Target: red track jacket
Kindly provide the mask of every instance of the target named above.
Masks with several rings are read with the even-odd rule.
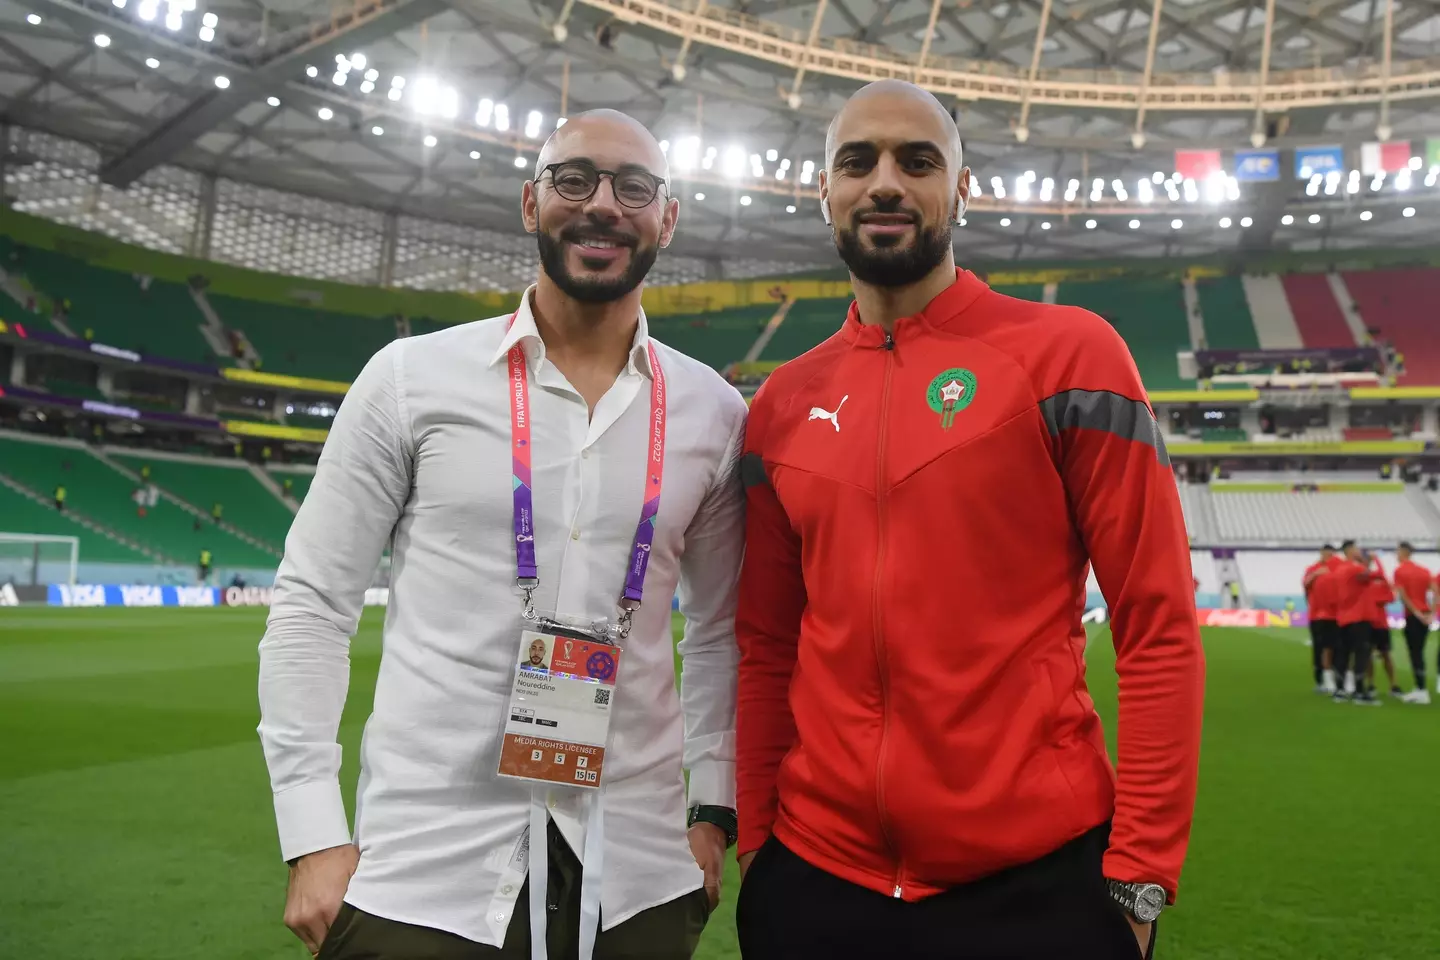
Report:
[[[1084,310],[1011,299],[961,270],[955,283],[917,315],[897,322],[891,342],[881,328],[859,325],[854,304],[840,332],[772,375],[753,401],[742,468],[750,511],[737,624],[740,653],[737,772],[741,854],[758,848],[771,833],[803,859],[850,882],[910,901],[1038,857],[1114,817],[1105,873],[1114,879],[1159,882],[1174,896],[1187,844],[1197,783],[1204,673],[1185,527],[1167,455],[1128,349],[1109,323]],[[1119,784],[1085,683],[1083,613],[1089,562],[1110,605],[1119,679]]]

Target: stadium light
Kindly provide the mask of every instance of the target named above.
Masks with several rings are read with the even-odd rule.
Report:
[[[1165,174],[1160,171],[1155,171],[1150,178],[1154,185],[1161,185],[1165,180]]]
[[[1025,181],[1033,183],[1036,179],[1036,174],[1034,170],[1027,170],[1024,175]]]
[[[417,112],[423,116],[440,116],[453,120],[459,114],[459,96],[454,87],[443,85],[432,78],[426,77],[416,81],[412,96],[412,102]],[[497,107],[497,129],[503,129],[498,126],[499,107]]]
[[[786,206],[786,212],[789,214],[794,214],[797,209],[795,205],[791,204]]]
[[[1181,229],[1183,226],[1183,221],[1178,218],[1171,220],[1171,228],[1177,230]]]
[[[1395,179],[1394,188],[1398,191],[1407,191],[1412,185],[1412,176],[1410,168],[1407,167],[1398,172]]]
[[[993,176],[991,182],[993,193],[997,199],[1004,199],[1006,195],[1003,182],[999,176]]]
[[[1365,210],[1360,213],[1359,218],[1362,221],[1368,221],[1372,218],[1372,214],[1370,210]]]
[[[379,71],[373,67],[366,70],[364,74],[364,80],[371,82],[376,82],[379,78]]]
[[[751,205],[752,200],[749,195],[742,195],[739,200],[741,206],[747,206]]]
[[[202,18],[202,25],[206,27],[215,28],[218,24],[218,16],[212,12],[206,12]]]
[[[222,90],[227,89],[230,85],[230,81],[228,77],[223,75],[217,75],[214,79],[214,83],[216,87]]]
[[[358,71],[366,69],[367,59],[363,53],[355,53],[350,56],[349,61],[351,68]]]
[[[697,201],[704,201],[706,195],[702,192],[698,192],[694,194],[694,199]]]
[[[29,24],[33,26],[39,26],[42,22],[42,18],[36,14],[32,13],[27,15],[26,19]]]
[[[539,137],[543,116],[539,111],[533,110],[528,113],[524,132],[527,137],[533,139]]]
[[[338,86],[343,86],[346,82],[348,74],[346,72],[337,70],[332,77],[332,83]]]
[[[404,89],[406,83],[406,78],[402,75],[397,75],[392,76],[391,87]]]
[[[973,197],[977,197],[982,196],[981,184],[972,172],[969,179],[970,189],[970,195]]]
[[[328,121],[332,119],[334,115],[332,109],[328,107],[320,107],[317,113],[319,119],[323,121]]]
[[[675,142],[673,155],[672,159],[679,170],[684,171],[693,170],[697,164],[700,146],[700,139],[696,136],[688,136],[679,139]]]
[[[1308,181],[1305,188],[1305,194],[1309,197],[1315,197],[1319,191],[1322,179],[1319,174],[1315,174]]]
[[[506,132],[509,128],[509,116],[508,105],[501,103],[496,103],[494,113],[495,129],[500,132]]]
[[[746,158],[744,149],[734,144],[725,149],[721,162],[721,171],[724,176],[732,178],[739,177],[743,171]]]
[[[1071,178],[1067,184],[1066,192],[1070,194],[1077,193],[1080,187],[1080,181],[1076,178]]]
[[[1042,181],[1039,198],[1043,202],[1048,202],[1052,199],[1055,183],[1052,178],[1047,177]]]
[[[1415,216],[1416,210],[1413,206],[1403,208],[1402,213],[1402,217],[1411,218]]]
[[[1095,229],[1097,226],[1097,221],[1093,219],[1088,219],[1085,223],[1085,229]]]
[[[103,49],[109,47],[111,43],[111,38],[107,35],[102,33],[94,36],[93,41],[96,46]]]
[[[1338,188],[1340,179],[1340,175],[1338,171],[1330,171],[1325,177],[1324,191],[1327,196],[1334,196]]]
[[[374,91],[375,86],[372,81],[366,80],[360,84],[360,92],[367,94]]]
[[[384,132],[384,128],[378,125],[372,126],[370,131],[373,136],[383,136]]]
[[[1190,178],[1186,178],[1183,182],[1183,193],[1187,203],[1194,203],[1198,201],[1199,197],[1199,189],[1195,181]]]
[[[1092,182],[1092,193],[1103,193],[1104,182],[1102,178],[1096,177]]]
[[[307,65],[306,72],[307,77],[314,79],[318,76],[318,68],[312,65]]]
[[[1287,226],[1293,224],[1294,220],[1294,216],[1286,214],[1280,220],[1281,224]]]
[[[474,123],[478,126],[483,127],[488,126],[491,121],[494,110],[494,102],[488,98],[484,98],[479,101],[474,118]]]
[[[166,28],[172,32],[177,31],[183,26],[182,15],[173,8],[167,14],[164,23]]]
[[[400,88],[392,86],[387,93],[387,98],[393,102],[398,102],[401,98],[403,94],[403,90]]]
[[[127,4],[127,0],[112,0],[112,5],[119,9],[125,9]]]
[[[1423,159],[1419,156],[1411,156],[1408,162],[1408,169],[1412,171],[1418,171],[1423,164]]]
[[[766,162],[776,162],[778,159],[778,150],[771,148],[766,151],[765,158]]]
[[[207,43],[213,42],[215,38],[215,31],[213,27],[206,26],[202,26],[198,32],[198,36],[201,41]]]
[[[150,57],[145,60],[145,65],[151,69],[156,69],[161,65],[157,58]]]
[[[281,106],[281,102],[278,97],[271,96],[267,98],[267,105],[273,108]]]
[[[1240,199],[1239,183],[1237,178],[1232,175],[1224,175],[1225,195],[1226,199],[1230,201],[1235,201]]]
[[[1228,229],[1232,224],[1231,218],[1227,217],[1222,217],[1219,222],[1220,228],[1224,229]]]
[[[1252,217],[1247,216],[1242,218],[1240,222],[1240,226],[1247,229],[1251,227],[1253,223]]]
[[[1025,202],[1029,200],[1030,196],[1029,181],[1028,177],[1021,176],[1015,180],[1015,198],[1017,202]]]
[[[700,166],[705,170],[711,170],[718,155],[718,149],[713,146],[708,146],[700,162]]]
[[[526,158],[522,156],[516,156],[514,162],[515,168],[524,168],[527,164]]]
[[[1001,227],[1006,227],[1010,226],[1011,222],[1010,218],[1004,216],[999,222]]]
[[[1042,230],[1047,230],[1051,229],[1051,223],[1048,221],[1042,221],[1041,226],[1040,224]]]
[[[1128,201],[1129,197],[1122,183],[1116,191],[1116,197],[1118,201],[1123,202]]]
[[[477,150],[473,150],[469,152],[470,159],[475,160],[479,160],[481,157],[481,153]]]
[[[137,9],[137,13],[141,20],[146,22],[150,22],[154,20],[158,14],[159,7],[158,0],[142,0]]]
[[[1322,217],[1317,213],[1313,213],[1308,217],[1308,221],[1311,225],[1320,223]]]
[[[1129,229],[1138,229],[1140,225],[1140,221],[1137,219],[1131,219],[1128,223]]]
[[[1151,180],[1145,179],[1141,179],[1137,184],[1137,195],[1140,202],[1146,205],[1154,200],[1154,194]]]
[[[436,146],[439,140],[433,135],[426,134],[424,137],[422,142],[425,148],[432,148]]]
[[[801,170],[801,183],[807,185],[811,183],[814,172],[814,165],[813,161],[807,160],[802,163]]]

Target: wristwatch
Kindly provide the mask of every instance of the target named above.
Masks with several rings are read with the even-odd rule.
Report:
[[[736,811],[731,808],[714,805],[694,805],[689,808],[687,819],[687,829],[698,823],[707,823],[718,827],[726,834],[727,848],[736,845],[738,837],[738,820]]]
[[[1138,923],[1145,924],[1154,922],[1162,912],[1167,902],[1167,894],[1162,886],[1151,883],[1131,883],[1107,879],[1107,884],[1110,895],[1115,902]]]

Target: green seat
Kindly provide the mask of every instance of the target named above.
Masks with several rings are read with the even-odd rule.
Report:
[[[150,463],[152,482],[208,514],[217,501],[223,506],[222,520],[271,545],[278,551],[282,546],[293,517],[288,508],[242,466],[225,466],[166,460],[147,460],[142,456],[121,455],[114,459],[138,472],[142,464]],[[278,558],[269,555],[268,561],[273,566]]]
[[[663,343],[718,370],[722,370],[731,363],[742,360],[778,307],[778,302],[731,308],[706,313],[647,317],[650,334]]]
[[[297,501],[303,501],[313,480],[313,474],[309,473],[276,470],[272,470],[271,475],[282,488],[286,479],[291,481],[291,493]]]
[[[227,327],[241,331],[260,355],[262,371],[352,383],[370,357],[397,336],[394,320],[344,314],[304,307],[251,301],[212,293],[207,299]]]
[[[79,561],[84,562],[153,563],[152,558],[83,526],[71,516],[58,511],[51,506],[38,503],[5,486],[0,487],[0,530],[9,533],[67,536],[79,537]],[[0,471],[7,470],[10,464],[6,463]]]
[[[1080,306],[1098,314],[1111,323],[1127,343],[1148,391],[1171,389],[1193,389],[1196,381],[1183,379],[1179,376],[1177,353],[1191,349],[1182,285],[1177,278],[1118,278],[1105,280],[1060,283],[1057,292],[1057,303]]]
[[[787,361],[795,358],[823,342],[843,327],[852,297],[838,298],[808,299],[797,300],[790,308],[781,325],[760,356],[761,361]]]
[[[1236,275],[1196,280],[1196,287],[1205,330],[1206,345],[1211,349],[1252,350],[1260,348],[1258,337],[1241,278]]]
[[[144,290],[136,276],[92,265],[75,257],[37,248],[25,248],[13,269],[27,277],[34,287],[56,301],[71,300],[67,323],[78,337],[92,330],[95,341],[145,353],[193,362],[215,364],[220,362],[200,331],[204,318],[185,285],[156,279]]]

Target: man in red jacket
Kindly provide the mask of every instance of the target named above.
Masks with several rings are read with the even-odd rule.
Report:
[[[1402,698],[1410,703],[1430,704],[1430,697],[1426,685],[1424,663],[1424,650],[1434,616],[1434,606],[1431,600],[1435,585],[1434,575],[1426,568],[1414,562],[1412,545],[1402,541],[1397,550],[1398,565],[1394,575],[1394,584],[1406,611],[1405,636],[1415,684],[1414,689]],[[1440,664],[1437,664],[1437,692],[1440,692]]]
[[[1371,622],[1373,604],[1369,590],[1373,572],[1354,540],[1347,540],[1342,545],[1344,560],[1333,572],[1337,586],[1337,620],[1340,629],[1341,651],[1336,669],[1343,678],[1343,686],[1338,687],[1334,695],[1336,702],[1351,701],[1365,705],[1375,705],[1379,702],[1367,687],[1366,678],[1372,659],[1373,628]]]
[[[1367,596],[1371,604],[1370,615],[1372,649],[1377,657],[1382,661],[1390,686],[1391,695],[1398,698],[1402,695],[1396,680],[1392,651],[1393,647],[1387,607],[1396,597],[1377,554],[1367,551],[1366,558],[1372,571]],[[1375,688],[1374,678],[1375,665],[1373,657],[1367,664],[1367,687],[1373,692]]]
[[[954,264],[951,233],[970,191],[956,125],[938,100],[911,84],[882,80],[857,92],[831,126],[819,190],[857,299],[834,337],[773,373],[753,401],[742,468],[749,509],[737,628],[742,657],[736,729],[742,883],[737,924],[745,958],[1133,958],[1153,945],[1153,920],[1175,893],[1189,835],[1197,784],[1204,674],[1185,528],[1165,446],[1129,352],[1110,324],[1085,310],[1006,298]],[[1110,608],[1119,684],[1118,781],[1085,680],[1084,584],[1091,564]]]
[[[1333,664],[1337,643],[1338,626],[1335,621],[1335,583],[1328,575],[1339,561],[1332,546],[1328,543],[1321,547],[1320,559],[1305,569],[1302,579],[1312,648],[1312,664],[1317,693],[1333,694],[1336,688]]]

